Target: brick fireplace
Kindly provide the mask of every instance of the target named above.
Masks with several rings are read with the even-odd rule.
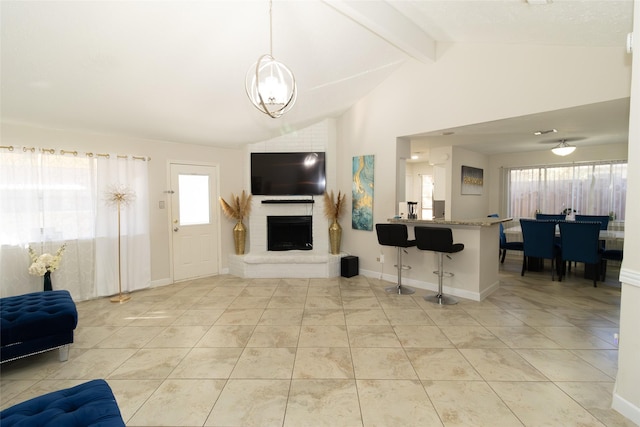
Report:
[[[340,263],[340,256],[329,254],[328,221],[322,213],[324,208],[322,197],[301,196],[276,198],[264,196],[252,198],[252,208],[248,229],[248,252],[244,255],[229,255],[229,273],[243,277],[334,277],[339,275]],[[305,227],[310,226],[312,249],[268,250],[268,217],[287,217],[291,221],[297,222],[290,229],[298,228],[297,232],[306,234],[284,244],[289,246],[302,244],[308,237],[309,230]],[[301,227],[300,221],[306,222],[307,220],[311,223]]]
[[[229,272],[240,277],[263,278],[284,277],[298,278],[325,277],[335,277],[340,275],[340,255],[329,254],[328,220],[323,215],[324,209],[323,196],[284,196],[280,197],[262,196],[253,196],[252,201],[252,208],[248,223],[247,252],[243,255],[228,254]],[[247,145],[247,165],[249,165],[251,152],[260,152],[277,151],[283,152],[306,151],[326,151],[327,184],[329,189],[335,189],[336,175],[336,130],[335,119],[327,119],[312,126],[265,141]],[[291,250],[269,251],[267,243],[267,216],[311,216],[312,250]],[[249,168],[247,167],[246,188],[250,182]],[[291,203],[291,199],[299,202]]]
[[[267,216],[267,251],[309,250],[313,250],[312,225],[312,217],[308,215],[279,215],[275,216]]]

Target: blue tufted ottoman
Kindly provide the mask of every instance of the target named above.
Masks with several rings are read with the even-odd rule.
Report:
[[[80,426],[85,427],[93,426],[98,427],[121,427],[125,425],[115,398],[109,385],[103,379],[97,379],[74,387],[46,394],[15,405],[0,412],[0,426],[5,427],[61,426],[68,427]]]
[[[56,291],[38,292],[16,296],[0,298],[0,362],[4,362],[53,349],[60,348],[60,361],[67,361],[69,344],[73,343],[73,335],[78,319],[76,306],[67,290],[57,290]]]

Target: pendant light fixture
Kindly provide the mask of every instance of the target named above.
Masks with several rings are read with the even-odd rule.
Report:
[[[559,144],[551,150],[555,155],[564,156],[568,155],[574,152],[576,148],[575,146],[570,146],[572,145],[567,144],[566,140],[562,139]]]
[[[293,107],[297,97],[297,88],[295,78],[290,69],[283,64],[275,60],[273,56],[272,37],[272,1],[269,1],[269,32],[270,49],[269,54],[265,54],[259,57],[257,61],[249,70],[246,77],[245,88],[248,96],[254,106],[262,112],[273,118],[279,118]]]

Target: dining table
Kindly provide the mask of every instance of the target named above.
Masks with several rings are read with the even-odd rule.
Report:
[[[624,241],[624,230],[600,230],[600,240],[605,242],[610,241],[616,241],[620,242]],[[517,225],[504,229],[504,232],[507,237],[507,241],[522,241],[522,230],[520,225]],[[558,225],[556,225],[556,236],[560,237],[560,231]]]
[[[599,239],[607,246],[622,249],[624,238],[624,230],[615,229],[608,229],[604,230],[600,230]],[[511,227],[505,227],[504,231],[507,241],[523,241],[521,225],[519,223]],[[543,268],[543,260],[539,259],[533,259],[529,256],[527,264],[529,271],[541,271]],[[589,278],[593,273],[590,268],[585,268],[585,278]],[[560,238],[560,232],[559,225],[556,225],[556,236]],[[561,265],[557,265],[558,273],[560,274]]]

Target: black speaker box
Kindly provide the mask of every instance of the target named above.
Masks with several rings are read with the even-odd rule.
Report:
[[[345,256],[341,258],[341,277],[352,277],[358,275],[359,266],[358,261],[358,257],[354,256]]]

